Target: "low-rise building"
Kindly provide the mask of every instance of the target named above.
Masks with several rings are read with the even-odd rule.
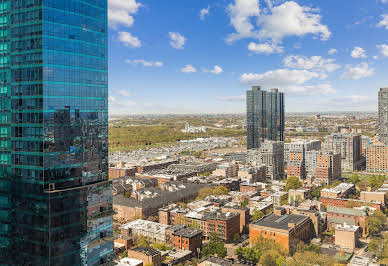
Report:
[[[288,203],[291,205],[295,205],[300,202],[304,201],[306,199],[307,191],[303,189],[290,189],[288,192]]]
[[[340,247],[344,249],[353,250],[355,250],[358,244],[359,240],[360,231],[361,231],[359,226],[355,225],[350,225],[344,224],[342,225],[340,224],[335,227],[335,244]]]
[[[142,260],[134,259],[136,258],[131,258],[125,257],[127,258],[122,258],[116,266],[143,266],[143,262]]]
[[[361,191],[360,196],[360,200],[370,203],[381,203],[383,207],[384,205],[385,207],[386,201],[385,203],[386,199],[387,192],[379,191]]]
[[[283,208],[276,208],[274,213],[266,216],[261,219],[250,224],[250,243],[252,246],[257,238],[262,237],[274,241],[288,251],[294,252],[299,241],[305,242],[312,238],[314,234],[310,218],[308,216],[292,214],[286,214],[285,209]]]
[[[251,218],[249,210],[247,207],[242,207],[238,206],[239,204],[231,206],[233,204],[228,204],[225,206],[221,207],[221,212],[224,213],[229,213],[227,212],[234,213],[238,213],[240,216],[240,233],[243,233],[244,231],[248,231],[248,226]]]
[[[267,185],[266,183],[258,182],[242,182],[244,183],[240,183],[240,192],[247,193],[245,192],[252,191],[260,191],[265,189]]]
[[[172,191],[153,188],[142,189],[132,193],[130,198],[124,195],[118,195],[113,197],[113,208],[116,213],[113,218],[120,223],[125,223],[137,218],[144,218],[146,219],[150,216],[158,216],[158,209],[172,202],[186,202],[196,198],[200,189],[205,186],[201,184],[185,183],[186,184],[176,183],[176,189]]]
[[[139,219],[125,224],[119,227],[120,230],[123,235],[131,236],[141,236],[152,242],[165,243],[166,243],[166,229],[170,226],[154,222]]]
[[[141,260],[143,263],[143,265],[148,264],[152,264],[155,266],[160,266],[161,264],[161,253],[157,250],[150,248],[141,247],[138,247],[128,250],[128,258],[131,258]]]
[[[321,190],[321,197],[332,198],[345,198],[349,195],[353,193],[355,188],[355,185],[350,183],[342,183],[333,188],[327,189],[326,188]]]
[[[190,228],[184,225],[174,225],[166,228],[166,233],[167,243],[177,249],[184,250],[190,250],[193,254],[198,255],[200,250],[202,247],[202,240],[203,232],[202,230]]]
[[[233,265],[232,261],[224,259],[219,257],[214,256],[210,256],[204,259],[199,262],[198,266],[231,266]]]
[[[348,208],[336,207],[328,206],[326,211],[328,227],[332,228],[336,228],[337,225],[345,224],[359,226],[363,235],[367,235],[366,219],[368,215],[368,208]]]

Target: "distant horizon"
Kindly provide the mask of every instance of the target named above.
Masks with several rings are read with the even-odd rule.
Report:
[[[110,117],[115,116],[119,117],[142,116],[144,115],[149,116],[160,116],[173,115],[180,116],[201,115],[245,115],[244,111],[240,113],[234,112],[236,113],[147,113],[119,114],[109,114]],[[356,114],[360,113],[365,114],[378,114],[378,111],[322,111],[323,112],[319,111],[315,112],[286,112],[286,115],[295,114],[319,115],[332,114]]]

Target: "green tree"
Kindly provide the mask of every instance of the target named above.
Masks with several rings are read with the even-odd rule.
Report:
[[[293,176],[291,176],[287,178],[286,184],[284,189],[285,191],[289,191],[291,189],[298,189],[302,187],[302,182],[298,179],[300,178]]]
[[[244,199],[242,202],[241,200],[240,207],[244,208],[244,207],[248,206],[249,202],[248,199]]]
[[[289,204],[288,203],[288,196],[289,195],[285,194],[281,196],[280,199],[279,203],[281,206]]]
[[[216,255],[223,258],[226,257],[227,253],[227,250],[224,245],[224,242],[221,240],[216,236],[211,236],[209,243],[203,247],[202,252],[202,258],[205,258],[209,256],[210,255]]]
[[[229,191],[228,190],[225,186],[220,185],[213,188],[213,189],[209,187],[205,187],[199,190],[197,198],[197,200],[201,200],[205,198],[210,195],[227,195]]]
[[[373,188],[371,189],[376,189],[381,187],[384,184],[385,178],[384,176],[379,176],[381,175],[377,176],[373,175],[371,176],[370,176],[368,180],[369,181],[369,185]]]
[[[121,257],[123,258],[128,257],[128,251],[126,250],[122,253]]]
[[[284,257],[277,251],[275,250],[266,250],[260,258],[259,262],[261,265],[272,266],[282,266],[285,261]]]
[[[379,233],[382,230],[383,226],[386,222],[386,215],[380,211],[377,210],[371,215],[367,217],[366,221],[369,235],[375,235]]]
[[[360,180],[359,176],[357,175],[359,174],[354,173],[356,174],[354,174],[350,177],[349,177],[347,181],[353,184],[355,184],[359,182]]]
[[[264,218],[264,213],[261,211],[257,209],[254,209],[252,215],[252,221],[256,221],[262,218],[263,216]]]

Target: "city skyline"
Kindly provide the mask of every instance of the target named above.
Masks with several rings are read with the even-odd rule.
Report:
[[[327,1],[268,1],[260,0],[234,1],[171,1],[168,10],[161,1],[145,0],[133,0],[125,2],[110,0],[109,22],[110,64],[110,114],[227,113],[244,113],[245,91],[253,85],[261,86],[265,90],[275,87],[284,92],[289,100],[286,104],[286,112],[365,111],[377,111],[377,93],[379,88],[387,86],[383,71],[387,64],[388,46],[384,41],[388,28],[387,16],[388,4],[381,0],[365,1],[342,1],[338,3]],[[281,18],[287,15],[287,19],[296,23],[287,23]],[[282,13],[287,8],[288,14]]]

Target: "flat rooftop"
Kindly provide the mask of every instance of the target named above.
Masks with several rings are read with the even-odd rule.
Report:
[[[265,227],[278,229],[285,230],[291,230],[291,228],[289,228],[288,224],[292,223],[296,225],[297,225],[309,218],[309,217],[302,215],[291,214],[287,215],[288,214],[282,215],[270,214],[255,222],[251,223],[251,225],[255,225]]]

